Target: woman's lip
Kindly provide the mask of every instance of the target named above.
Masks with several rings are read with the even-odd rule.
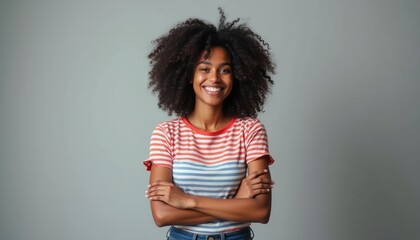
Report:
[[[208,94],[212,95],[216,95],[222,92],[224,88],[219,86],[203,86],[203,88]]]
[[[204,89],[211,91],[221,91],[223,88],[219,86],[203,86]]]

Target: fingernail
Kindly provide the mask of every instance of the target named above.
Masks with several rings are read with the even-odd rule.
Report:
[[[268,172],[268,170],[266,169],[264,169],[264,172]]]

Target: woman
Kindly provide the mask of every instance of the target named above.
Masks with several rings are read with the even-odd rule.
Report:
[[[267,223],[270,216],[272,183],[268,167],[273,161],[268,150],[267,136],[263,124],[256,119],[257,113],[261,111],[267,95],[273,82],[269,75],[274,73],[274,65],[271,59],[268,45],[255,33],[244,24],[237,25],[239,19],[227,23],[223,12],[219,7],[220,19],[218,28],[200,19],[189,19],[177,25],[166,34],[154,41],[156,45],[154,49],[149,55],[151,66],[149,87],[158,95],[158,106],[170,115],[177,114],[177,118],[158,124],[152,133],[149,159],[143,162],[151,172],[146,197],[150,200],[153,217],[157,226],[171,226],[168,232],[168,239],[252,239],[251,222]]]

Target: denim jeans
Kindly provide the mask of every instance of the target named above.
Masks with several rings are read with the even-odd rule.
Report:
[[[253,233],[252,229],[249,227],[242,229],[237,231],[224,233],[204,234],[197,234],[186,231],[173,227],[171,227],[167,233],[167,240],[252,240],[254,236]]]

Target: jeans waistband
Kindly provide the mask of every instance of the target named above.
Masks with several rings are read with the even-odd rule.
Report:
[[[182,240],[186,239],[197,240],[249,240],[253,239],[254,235],[252,229],[249,227],[244,228],[240,230],[232,232],[221,233],[203,234],[199,234],[186,231],[175,227],[171,227],[168,232],[167,235],[168,239],[173,240],[171,239]]]

